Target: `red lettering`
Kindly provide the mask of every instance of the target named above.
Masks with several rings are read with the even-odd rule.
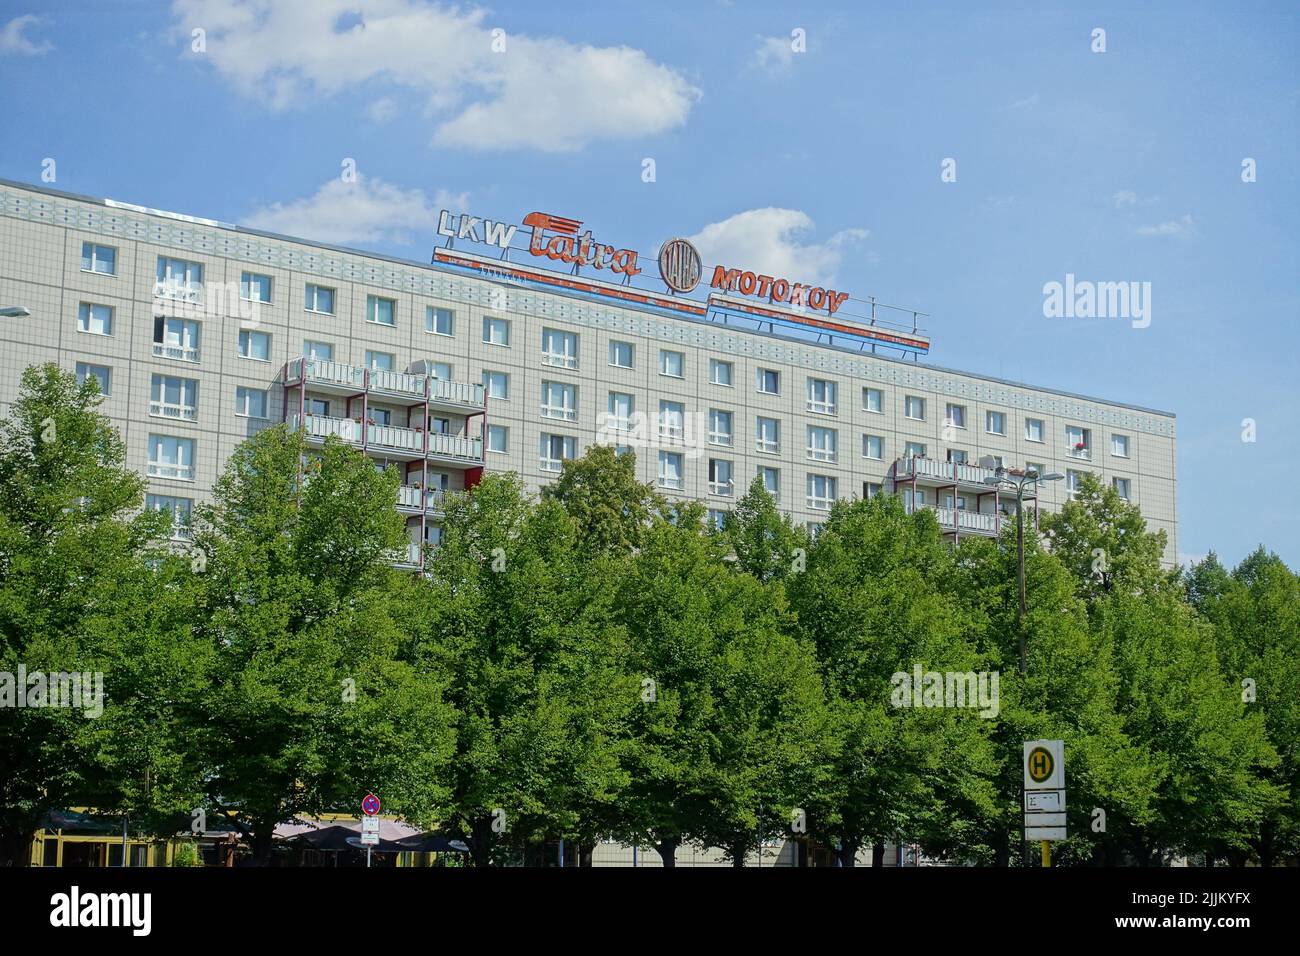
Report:
[[[764,298],[768,297],[769,287],[773,281],[773,277],[765,275],[758,275],[758,287],[757,294],[760,298]]]
[[[740,275],[740,270],[736,269],[727,269],[720,265],[715,267],[715,271],[711,283],[711,287],[729,291],[733,290]]]
[[[808,299],[808,304],[810,308],[817,309],[821,309],[824,303],[826,294],[826,290],[820,287],[816,287],[809,292]]]
[[[772,288],[772,299],[777,302],[785,302],[789,299],[790,286],[789,282],[784,279],[776,279]]]
[[[752,295],[755,289],[756,283],[756,277],[754,273],[750,272],[743,272],[740,277],[738,287],[739,291],[745,295]]]
[[[829,314],[834,314],[843,303],[849,296],[849,293],[843,292],[832,292],[829,293],[829,299],[827,307]]]

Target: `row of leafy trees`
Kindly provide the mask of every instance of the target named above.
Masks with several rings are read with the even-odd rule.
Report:
[[[163,548],[169,517],[142,510],[143,481],[124,467],[124,443],[98,410],[96,387],[46,365],[28,370],[0,437],[0,672],[103,672],[106,702],[97,720],[67,708],[0,706],[0,861],[21,863],[30,834],[51,808],[82,806],[123,815],[157,833],[187,829],[194,809],[232,821],[265,860],[274,824],[300,814],[352,809],[368,789],[409,821],[464,836],[477,864],[504,861],[538,839],[568,838],[587,862],[597,840],[611,836],[657,847],[667,865],[683,843],[720,847],[738,864],[762,837],[804,833],[851,864],[858,849],[902,838],[955,861],[1018,864],[1022,740],[1047,736],[1066,740],[1071,840],[1057,847],[1060,862],[1160,864],[1176,854],[1235,864],[1292,861],[1300,847],[1300,580],[1275,556],[1258,551],[1229,573],[1212,556],[1189,571],[1162,571],[1163,533],[1148,534],[1138,511],[1092,481],[1043,526],[1050,548],[1028,543],[1028,672],[1018,675],[1014,546],[973,537],[949,548],[929,512],[907,515],[895,497],[837,503],[815,541],[781,515],[757,481],[720,530],[708,529],[699,504],[669,506],[635,477],[632,459],[597,446],[535,500],[512,475],[491,475],[450,507],[425,577],[392,569],[387,557],[407,541],[395,501],[399,477],[337,442],[310,456],[295,433],[270,427],[238,447],[195,523],[192,549]],[[997,717],[962,708],[894,707],[892,675],[922,670],[1000,673]]]

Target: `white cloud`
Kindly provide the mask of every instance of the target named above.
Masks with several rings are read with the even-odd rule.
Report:
[[[1113,206],[1118,209],[1137,204],[1137,197],[1136,193],[1130,190],[1122,190],[1114,193],[1112,197]]]
[[[376,124],[382,125],[392,121],[399,113],[399,108],[391,97],[382,97],[369,105],[366,110],[367,117]]]
[[[1156,225],[1138,227],[1137,232],[1140,236],[1156,237],[1169,237],[1179,239],[1189,238],[1197,234],[1193,218],[1190,214],[1185,214],[1181,218]]]
[[[699,250],[704,261],[763,273],[804,283],[833,284],[848,247],[867,238],[868,230],[856,228],[841,230],[822,242],[800,242],[799,237],[813,230],[813,220],[802,211],[776,208],[764,208],[746,211],[705,227],[689,239]]]
[[[433,140],[436,145],[485,149],[533,148],[556,152],[573,151],[595,140],[633,138],[662,132],[682,125],[701,94],[681,73],[628,46],[600,47],[506,33],[504,52],[494,52],[493,24],[484,10],[441,7],[423,0],[193,0],[173,0],[177,34],[188,39],[191,28],[201,25],[207,32],[207,51],[201,58],[243,94],[281,111],[364,87],[412,96],[433,123]]]
[[[754,65],[760,68],[776,71],[788,69],[792,64],[794,56],[791,37],[760,37],[760,41],[753,58]]]
[[[41,18],[31,14],[25,14],[12,19],[0,29],[0,52],[21,55],[40,55],[53,49],[53,45],[47,42],[35,43],[23,34],[27,27],[44,22]]]
[[[467,206],[467,195],[438,190],[431,202],[420,189],[405,190],[377,179],[358,176],[357,181],[349,183],[339,179],[325,182],[312,197],[284,203],[275,203],[250,215],[242,224],[253,228],[335,244],[410,243],[414,234],[427,238],[432,236],[440,209],[464,210]]]

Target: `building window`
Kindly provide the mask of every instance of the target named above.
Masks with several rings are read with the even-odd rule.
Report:
[[[1040,443],[1044,441],[1044,424],[1042,420],[1029,418],[1025,420],[1025,440]]]
[[[1075,470],[1071,469],[1067,469],[1066,476],[1066,483],[1067,491],[1072,495],[1076,493],[1079,489],[1081,480],[1085,472]]]
[[[834,463],[837,459],[837,432],[833,429],[809,425],[807,429],[807,441],[806,454],[809,459]]]
[[[1115,457],[1128,458],[1130,444],[1128,436],[1119,434],[1112,434],[1112,450],[1111,454]]]
[[[926,447],[924,443],[911,442],[907,442],[905,448],[905,458],[926,458]]]
[[[666,376],[680,378],[684,377],[684,353],[661,349],[659,373]]]
[[[240,357],[261,361],[270,361],[270,335],[264,332],[247,330],[241,330],[238,335],[238,348]]]
[[[242,299],[267,304],[271,303],[271,292],[272,280],[270,276],[248,272],[241,272],[240,294]]]
[[[756,424],[756,451],[775,454],[780,452],[780,421],[772,418],[758,417]]]
[[[574,333],[543,328],[542,333],[542,352],[544,364],[571,369],[577,368],[579,363],[578,352],[578,336]]]
[[[541,416],[548,418],[553,418],[568,421],[576,421],[578,417],[577,402],[577,387],[571,384],[543,381],[541,385]]]
[[[609,345],[609,358],[608,362],[610,366],[628,369],[633,369],[634,349],[633,343],[610,340]]]
[[[499,425],[489,425],[487,429],[487,451],[495,453],[506,453],[508,449],[508,438],[509,430],[507,426]]]
[[[153,355],[178,361],[195,362],[200,361],[200,322],[173,318],[156,318],[154,322]]]
[[[430,306],[426,308],[426,332],[439,335],[450,336],[454,335],[454,312],[446,308]]]
[[[709,494],[724,496],[732,496],[734,492],[734,484],[731,460],[722,459],[710,459],[708,468]]]
[[[711,384],[729,387],[733,386],[733,362],[710,358],[709,363],[709,375]]]
[[[1045,465],[1041,463],[1027,462],[1026,465],[1026,471],[1031,471],[1041,475],[1045,473],[1046,471]]]
[[[925,399],[917,396],[909,395],[905,397],[904,411],[905,417],[911,419],[925,421]]]
[[[1076,426],[1067,426],[1066,433],[1067,450],[1072,457],[1087,459],[1091,458],[1091,430]]]
[[[108,246],[100,245],[90,242],[83,242],[81,256],[81,270],[111,276],[116,275],[116,248]]]
[[[950,403],[946,405],[945,418],[945,423],[953,427],[966,429],[965,406]]]
[[[383,426],[390,426],[393,422],[393,413],[391,409],[382,408],[370,405],[367,411],[368,420],[372,424]]]
[[[268,419],[268,395],[267,391],[239,385],[236,389],[236,416],[260,419]]]
[[[194,480],[194,439],[152,434],[148,437],[148,459],[147,474],[152,477],[185,480]]]
[[[1002,435],[1006,435],[1006,418],[1005,413],[997,411],[986,411],[986,429],[989,434]]]
[[[492,399],[509,400],[509,374],[505,372],[488,370],[484,370],[482,374],[482,383],[487,397]],[[435,378],[440,377],[435,374]],[[446,370],[450,373],[450,369]]]
[[[391,299],[368,294],[366,306],[366,320],[372,323],[389,326],[395,326],[396,301]]]
[[[837,391],[836,382],[814,378],[807,378],[807,395],[806,406],[807,410],[815,413],[832,415],[836,414],[836,397]]]
[[[87,379],[94,379],[98,384],[100,394],[107,396],[111,393],[111,367],[81,362],[77,362],[75,367],[78,384],[84,384]]]
[[[756,390],[760,393],[775,395],[780,395],[780,373],[775,370],[759,368],[756,371]]]
[[[968,453],[964,450],[951,448],[947,450],[947,462],[962,465],[966,464],[968,460]]]
[[[540,438],[540,464],[541,470],[549,472],[561,472],[563,461],[575,459],[577,439],[571,436],[556,435],[543,433]]]
[[[304,410],[306,415],[324,417],[330,417],[330,404],[329,400],[307,397],[304,402]]]
[[[608,398],[608,426],[611,430],[620,431],[631,431],[631,418],[634,408],[634,399],[632,395],[626,393],[610,392]]]
[[[870,499],[882,493],[883,485],[880,483],[865,481],[863,483],[863,499]]]
[[[865,411],[876,413],[883,413],[883,395],[882,390],[874,388],[866,387],[862,389],[863,397],[863,407]]]
[[[865,434],[862,437],[862,456],[867,459],[880,460],[883,458],[883,438],[880,436]]]
[[[303,353],[306,358],[319,361],[328,362],[333,361],[333,347],[332,343],[310,340],[304,340],[304,344]]]
[[[189,498],[152,494],[146,494],[145,508],[150,511],[169,512],[171,517],[170,537],[174,540],[187,540],[192,537],[191,522],[193,500]]]
[[[1130,478],[1112,477],[1112,484],[1121,499],[1128,501],[1130,498]]]
[[[762,478],[764,487],[767,492],[774,497],[779,494],[779,478],[780,474],[779,469],[765,466],[759,466],[758,471],[758,475]]]
[[[659,487],[677,490],[682,489],[684,484],[683,467],[683,455],[679,453],[660,451],[659,456],[658,483]]]
[[[733,445],[733,412],[710,409],[709,414],[709,431],[708,440],[710,444],[729,446]]]
[[[708,509],[706,519],[706,523],[708,527],[714,530],[721,530],[725,523],[728,511],[724,509]]]
[[[836,481],[834,477],[809,473],[807,477],[807,504],[809,508],[820,510],[829,510],[836,499]]]
[[[158,256],[156,278],[159,287],[157,291],[163,294],[171,295],[178,294],[187,295],[200,289],[202,285],[202,265],[196,262],[162,256]]]
[[[335,314],[335,289],[321,286],[311,283],[307,283],[305,291],[305,311],[331,315]]]
[[[364,357],[366,367],[372,370],[385,371],[393,371],[395,367],[395,356],[391,353],[382,352],[370,350],[365,350]]]
[[[483,321],[483,342],[490,344],[506,347],[510,346],[510,323],[507,319],[484,316]]]
[[[151,400],[149,412],[151,416],[190,421],[196,420],[197,390],[197,380],[157,374],[153,374],[151,384]]]
[[[661,400],[659,404],[659,415],[658,428],[660,437],[679,440],[684,437],[684,407],[683,403]]]
[[[112,335],[113,323],[113,308],[109,306],[86,303],[81,303],[79,308],[78,325],[78,331],[86,333],[104,335]]]

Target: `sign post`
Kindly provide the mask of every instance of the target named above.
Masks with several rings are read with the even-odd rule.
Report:
[[[1063,740],[1036,740],[1023,742],[1023,781],[1024,840],[1040,840],[1043,866],[1050,867],[1050,841],[1067,839],[1065,773]]]
[[[366,846],[367,868],[371,866],[372,847],[379,844],[379,819],[377,815],[381,807],[379,799],[372,793],[368,793],[362,802],[361,806],[363,813],[361,843]]]

